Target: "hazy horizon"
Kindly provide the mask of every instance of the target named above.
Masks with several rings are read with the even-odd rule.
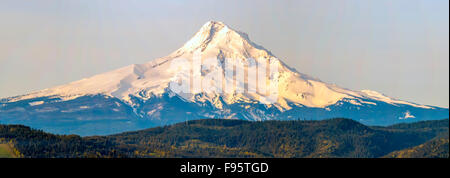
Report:
[[[429,1],[422,0],[394,1],[265,1],[154,1],[150,2],[138,1],[55,1],[51,0],[35,1],[12,1],[0,0],[0,63],[0,98],[19,95],[67,83],[135,63],[144,63],[157,58],[165,56],[179,48],[194,35],[204,23],[210,20],[221,21],[233,28],[247,33],[252,41],[266,48],[291,67],[298,71],[337,85],[354,90],[371,89],[399,99],[433,106],[449,107],[449,16],[448,1],[443,0]]]

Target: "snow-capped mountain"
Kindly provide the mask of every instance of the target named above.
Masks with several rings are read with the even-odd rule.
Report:
[[[24,124],[58,133],[74,133],[84,135],[109,134],[167,124],[193,119],[210,118],[221,118],[255,120],[288,119],[323,119],[333,117],[348,117],[367,124],[376,124],[383,125],[421,120],[448,118],[448,109],[418,104],[389,97],[375,91],[366,90],[354,91],[324,82],[290,68],[268,50],[250,41],[247,34],[235,30],[220,22],[210,21],[205,24],[188,42],[170,55],[142,64],[135,64],[67,84],[23,95],[0,100],[0,123],[13,123]],[[171,85],[178,84],[180,80],[189,81],[188,94],[174,91]],[[275,66],[273,70],[268,70],[266,76],[257,66]],[[267,87],[266,91],[259,85],[261,81]],[[198,81],[196,89],[193,80]]]

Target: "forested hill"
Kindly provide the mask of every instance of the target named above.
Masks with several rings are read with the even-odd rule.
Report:
[[[448,146],[449,120],[427,121],[408,124],[401,124],[385,127],[369,127],[349,119],[334,119],[319,121],[273,121],[253,122],[238,120],[207,119],[180,123],[173,125],[107,136],[82,137],[74,135],[63,136],[50,134],[24,126],[14,125],[0,125],[0,141],[11,143],[22,157],[361,157],[365,158],[380,157],[396,157],[401,150],[414,149],[423,144],[427,145],[426,149],[422,149],[419,154],[400,154],[405,157],[448,157]],[[432,146],[444,143],[447,138],[447,146]],[[434,151],[427,155],[427,150]],[[433,144],[429,144],[431,140]]]
[[[398,151],[395,151],[391,153],[384,157],[397,158],[424,158],[422,157],[431,158],[441,158],[443,157],[448,158],[449,156],[449,139],[448,137],[444,137],[442,138],[438,138],[428,141],[423,144],[410,148]]]

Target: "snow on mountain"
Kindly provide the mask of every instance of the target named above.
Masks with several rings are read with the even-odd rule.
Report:
[[[109,72],[97,75],[67,84],[39,91],[23,96],[9,98],[10,102],[38,97],[51,96],[59,97],[68,100],[86,95],[103,94],[116,97],[130,103],[129,96],[131,95],[143,98],[148,98],[151,94],[158,95],[163,94],[177,71],[170,70],[171,61],[176,58],[185,58],[191,60],[195,52],[200,50],[202,59],[211,58],[216,58],[220,59],[229,58],[237,62],[250,58],[255,59],[258,64],[264,63],[268,60],[273,60],[279,63],[278,73],[279,78],[268,80],[278,80],[278,99],[275,105],[281,110],[289,110],[291,107],[286,104],[288,102],[300,104],[309,107],[317,107],[322,108],[336,103],[344,98],[355,99],[351,102],[358,104],[365,101],[360,99],[369,99],[381,101],[392,104],[404,104],[416,107],[431,108],[431,107],[394,99],[374,91],[367,90],[357,91],[353,91],[329,84],[292,70],[283,63],[269,51],[262,47],[250,41],[247,34],[232,29],[223,23],[214,21],[209,21],[186,43],[179,49],[168,56],[154,60],[144,64],[134,64]],[[253,94],[245,94],[240,96],[232,95],[225,93],[223,95],[227,104],[232,104],[239,100],[259,100],[264,94],[258,92]],[[212,100],[218,96],[213,94],[209,99],[203,98],[200,100]],[[224,66],[213,66],[217,69]],[[145,95],[138,95],[143,92]],[[196,97],[190,100],[195,101]]]
[[[415,116],[413,115],[411,115],[410,111],[407,111],[405,112],[403,117],[399,117],[399,119],[406,119],[411,118],[415,118]]]

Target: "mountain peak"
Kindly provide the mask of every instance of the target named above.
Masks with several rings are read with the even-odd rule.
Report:
[[[211,21],[206,22],[202,27],[202,29],[211,29],[216,28],[214,29],[221,28],[228,26],[222,22],[218,21],[211,20]]]
[[[172,57],[175,56],[190,55],[197,51],[200,51],[208,56],[212,57],[216,56],[220,54],[224,57],[241,58],[261,58],[259,57],[269,58],[272,56],[271,52],[260,46],[251,41],[246,33],[238,31],[230,27],[224,23],[219,21],[214,21],[212,20],[205,23],[195,35],[179,49],[173,53]]]

